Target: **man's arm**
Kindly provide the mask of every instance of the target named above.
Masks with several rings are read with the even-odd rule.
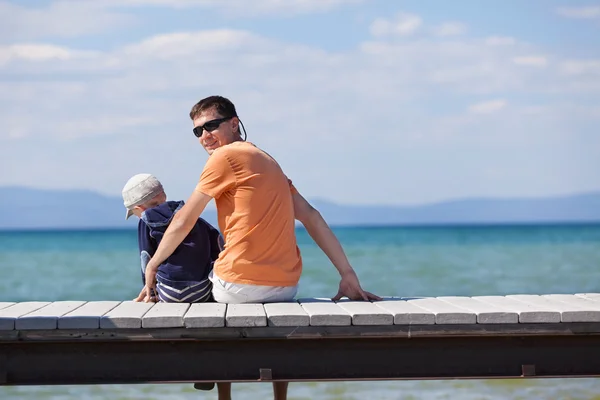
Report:
[[[358,278],[347,258],[340,243],[331,229],[318,211],[309,204],[296,190],[292,192],[294,206],[295,218],[303,224],[309,234],[315,242],[327,256],[338,271],[342,279],[341,280],[338,292],[332,300],[338,300],[344,296],[354,300],[381,300],[381,298],[369,292],[363,290],[360,285]]]
[[[149,299],[151,292],[155,288],[156,282],[156,275],[159,265],[175,251],[192,229],[200,215],[212,198],[205,194],[198,191],[194,191],[188,200],[180,210],[176,213],[168,227],[156,251],[146,266],[145,277],[145,293]],[[139,294],[138,301],[143,300],[143,293]]]

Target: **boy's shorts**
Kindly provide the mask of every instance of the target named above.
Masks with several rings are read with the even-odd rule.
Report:
[[[242,303],[267,303],[292,301],[296,295],[298,290],[298,285],[289,287],[280,287],[240,284],[227,282],[218,277],[211,271],[208,278],[212,281],[212,293],[215,301],[219,303],[237,304]]]
[[[156,288],[158,295],[160,301],[171,303],[175,302],[188,303],[194,303],[212,301],[212,294],[211,296],[212,282],[208,279],[201,281],[172,281],[158,274],[157,275],[156,280],[157,278]]]

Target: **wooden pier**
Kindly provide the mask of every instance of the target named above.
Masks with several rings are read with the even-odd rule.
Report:
[[[600,376],[600,294],[484,296],[474,297],[390,298],[380,302],[331,301],[322,299],[304,299],[290,303],[226,305],[222,304],[153,304],[111,301],[84,302],[80,301],[0,303],[0,385],[147,383],[151,382],[278,381],[438,379],[463,378],[570,377]]]

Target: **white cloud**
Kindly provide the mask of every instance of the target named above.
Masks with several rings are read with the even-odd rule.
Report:
[[[373,21],[370,27],[370,31],[373,36],[378,37],[388,36],[392,35],[407,36],[411,35],[417,31],[421,27],[423,22],[421,18],[417,15],[405,13],[398,13],[394,18],[390,19],[379,18]]]
[[[0,1],[0,37],[11,40],[26,40],[44,38],[48,36],[65,37],[76,37],[82,35],[104,32],[113,28],[130,26],[135,23],[135,19],[130,15],[119,13],[106,8],[101,2],[75,1],[62,0],[53,2],[45,7],[35,8],[18,5],[4,1]]]
[[[502,99],[495,99],[474,104],[469,106],[468,109],[469,112],[477,114],[488,114],[493,113],[499,111],[503,109],[507,106],[507,102]]]
[[[434,30],[435,34],[442,37],[453,36],[458,36],[463,34],[467,32],[467,27],[463,23],[457,22],[447,22],[437,26]]]
[[[558,14],[568,18],[583,19],[587,19],[600,18],[600,6],[586,6],[584,7],[562,7],[557,9]]]
[[[562,67],[563,72],[568,75],[578,75],[595,74],[600,75],[600,60],[570,60],[563,62]]]
[[[214,8],[218,8],[229,11],[242,10],[247,11],[252,9],[267,13],[288,12],[308,12],[323,11],[347,4],[356,4],[365,0],[254,0],[250,2],[243,0],[229,0],[225,1],[221,0],[108,0],[106,3],[112,6],[159,6],[177,8],[191,8],[195,7]]]
[[[537,67],[544,67],[548,65],[548,61],[546,57],[542,56],[530,55],[532,56],[519,56],[513,58],[513,62],[517,65]]]
[[[347,5],[357,4],[367,0],[229,0],[225,1],[219,0],[56,0],[43,7],[28,7],[0,0],[0,37],[12,40],[29,40],[50,37],[66,37],[70,38],[107,32],[113,29],[127,29],[139,23],[139,16],[128,8],[155,6],[179,9],[190,8],[214,9],[227,16],[240,17],[247,17],[267,15],[294,15],[326,12]]]
[[[498,36],[493,36],[486,38],[484,41],[486,45],[493,46],[509,46],[514,45],[517,43],[516,39],[512,37]]]
[[[217,53],[230,53],[240,48],[251,41],[255,49],[259,47],[259,43],[267,44],[269,40],[263,39],[245,31],[221,29],[220,30],[174,33],[157,35],[144,40],[142,42],[124,47],[120,52],[130,57],[139,57],[141,56],[160,59],[170,59],[174,57],[187,57],[194,54],[200,54],[204,52],[212,54]]]
[[[243,16],[272,15],[280,15],[285,14],[290,15],[314,13],[324,12],[347,5],[362,3],[367,0],[254,0],[250,1],[244,0],[131,0],[102,0],[101,4],[98,0],[59,0],[62,2],[74,4],[79,4],[100,5],[105,8],[148,7],[161,7],[179,9],[201,8],[206,9],[214,9],[219,11],[228,15]]]
[[[45,61],[54,59],[63,60],[67,60],[73,56],[74,52],[67,48],[58,46],[42,44],[23,44],[19,45],[0,46],[0,66],[8,63],[14,60]]]

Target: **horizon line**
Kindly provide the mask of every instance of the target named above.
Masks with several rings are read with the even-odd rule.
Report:
[[[370,229],[393,228],[437,228],[441,229],[448,228],[481,228],[538,227],[542,226],[551,227],[584,226],[600,226],[600,220],[580,221],[566,220],[559,220],[557,221],[517,221],[497,222],[433,223],[390,224],[334,224],[330,225],[331,228],[340,229]],[[0,227],[0,233],[28,232],[32,233],[36,232],[41,233],[50,231],[55,232],[72,232],[93,231],[97,232],[108,231],[136,231],[138,227],[110,226],[105,227],[99,226],[91,226],[87,227],[36,227],[6,228]],[[297,225],[294,230],[307,230],[301,225]]]
[[[598,189],[578,192],[574,192],[550,195],[540,195],[530,196],[524,195],[520,196],[489,196],[477,195],[461,197],[456,197],[433,201],[418,203],[407,203],[403,204],[383,203],[379,204],[369,203],[341,203],[322,196],[313,196],[308,199],[311,201],[321,201],[340,206],[378,207],[420,207],[433,206],[446,203],[469,201],[517,201],[536,200],[563,199],[572,197],[600,195],[600,188]],[[42,191],[59,193],[78,192],[88,193],[110,199],[120,199],[120,195],[115,195],[105,194],[91,189],[63,188],[45,188],[17,185],[0,185],[0,190],[5,189],[21,189],[37,191]],[[207,210],[216,210],[215,206],[207,208]]]

